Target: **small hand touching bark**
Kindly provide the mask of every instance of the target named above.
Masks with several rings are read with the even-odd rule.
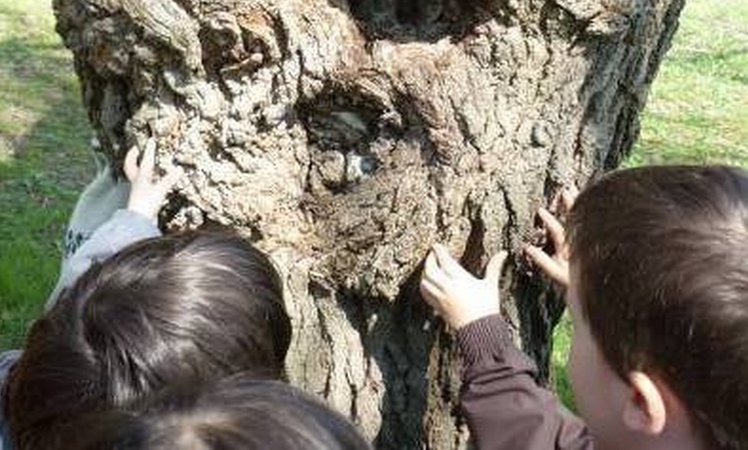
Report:
[[[578,194],[578,190],[574,187],[563,189],[560,194],[555,197],[550,210],[541,207],[538,211],[538,215],[543,223],[546,233],[553,245],[553,254],[548,254],[539,246],[527,245],[524,250],[531,262],[537,266],[540,270],[560,287],[565,290],[569,284],[569,250],[563,223],[557,218],[567,214],[571,209]]]
[[[124,161],[124,171],[131,184],[130,194],[127,209],[140,214],[156,222],[159,211],[164,204],[167,196],[171,191],[181,174],[177,172],[167,174],[157,179],[154,172],[155,163],[156,142],[151,139],[146,144],[138,165],[139,148],[134,147],[129,150]]]
[[[421,282],[420,289],[424,298],[446,322],[453,329],[457,330],[474,321],[500,312],[499,286],[502,268],[507,255],[505,251],[499,252],[488,263],[483,280],[476,278],[462,267],[449,253],[443,245],[436,244],[427,257]]]

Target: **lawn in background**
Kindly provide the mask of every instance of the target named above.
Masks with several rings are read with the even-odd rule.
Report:
[[[59,237],[82,184],[93,176],[93,163],[87,150],[90,133],[81,103],[79,89],[72,67],[71,57],[54,31],[54,20],[48,0],[0,0],[0,350],[20,346],[28,323],[40,313],[41,306],[57,277],[61,250]],[[627,166],[661,163],[724,163],[748,166],[748,0],[688,0],[679,31],[654,85],[642,121],[642,134]],[[555,331],[555,348],[552,360],[555,388],[570,406],[572,399],[565,368],[570,342],[571,325],[566,318]]]
[[[627,165],[674,163],[720,163],[744,166],[748,165],[748,0],[687,0],[673,44],[653,85],[642,121],[641,136]]]
[[[93,176],[93,164],[87,149],[90,134],[70,56],[54,30],[54,20],[48,0],[0,0],[0,350],[20,346],[29,322],[40,314],[41,307],[57,278],[61,253],[60,236],[83,182]]]
[[[641,124],[641,135],[630,158],[623,164],[628,167],[655,164],[697,163],[726,164],[748,167],[748,0],[687,0],[673,44],[662,65],[651,90]],[[567,315],[555,330],[552,369],[555,388],[568,406],[574,406],[566,369],[567,359],[570,347],[572,326]]]

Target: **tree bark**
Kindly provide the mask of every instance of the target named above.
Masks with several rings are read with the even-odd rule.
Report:
[[[545,284],[531,281],[521,257],[521,246],[536,236],[534,214],[562,184],[583,184],[592,176],[617,166],[638,135],[638,118],[651,83],[676,28],[682,0],[54,0],[59,32],[74,54],[84,102],[102,147],[118,167],[127,148],[153,135],[159,142],[159,165],[169,171],[178,165],[187,174],[162,221],[172,229],[218,223],[235,227],[272,256],[286,280],[286,301],[296,332],[286,367],[293,383],[322,396],[358,424],[380,449],[464,449],[468,436],[457,409],[459,369],[451,336],[419,298],[417,284],[421,262],[434,242],[444,242],[476,274],[489,256],[504,247],[514,255],[502,286],[504,311],[524,349],[535,357],[546,376],[552,326],[563,308]]]

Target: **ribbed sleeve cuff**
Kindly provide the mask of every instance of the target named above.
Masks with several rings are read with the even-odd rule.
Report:
[[[457,335],[458,347],[465,367],[469,367],[482,360],[486,359],[499,360],[507,346],[512,345],[507,325],[499,314],[488,316],[472,322],[458,330]]]

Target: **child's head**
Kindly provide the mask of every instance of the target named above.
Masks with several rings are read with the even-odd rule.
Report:
[[[569,300],[575,328],[570,368],[579,407],[604,448],[632,447],[620,433],[631,433],[627,437],[642,442],[663,437],[674,428],[692,429],[710,445],[731,449],[748,448],[748,247],[748,173],[740,169],[720,167],[651,167],[615,172],[586,189],[575,202],[567,225],[571,254],[571,281]]]
[[[202,386],[174,386],[148,401],[139,413],[113,412],[102,415],[85,417],[72,426],[89,430],[79,441],[68,440],[69,448],[79,450],[119,449],[140,450],[262,450],[266,449],[289,450],[369,450],[370,446],[345,418],[303,392],[284,383],[273,381],[257,381],[243,374]]]
[[[11,433],[21,449],[43,436],[61,420],[80,412],[111,407],[123,407],[170,383],[200,381],[248,371],[280,379],[291,333],[290,322],[283,305],[281,281],[268,258],[235,234],[191,232],[135,243],[101,264],[96,264],[71,288],[63,293],[57,305],[30,329],[24,354],[9,378],[6,404]]]

